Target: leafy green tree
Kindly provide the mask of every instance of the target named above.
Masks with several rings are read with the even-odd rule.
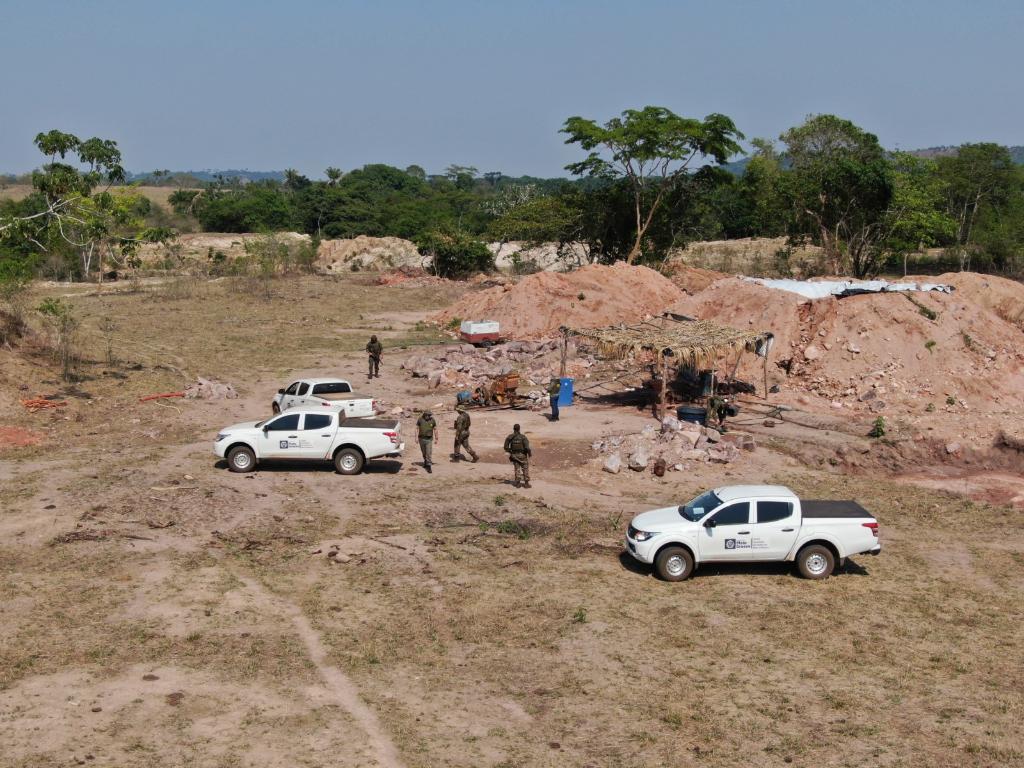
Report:
[[[893,196],[882,223],[884,238],[881,242],[880,250],[891,259],[901,259],[903,275],[907,275],[907,255],[947,240],[956,233],[957,223],[944,209],[944,185],[937,172],[937,165],[935,161],[903,153],[894,153],[890,160],[893,173]]]
[[[640,110],[628,110],[601,126],[593,120],[575,116],[567,119],[561,132],[567,135],[566,144],[576,144],[589,153],[585,160],[565,166],[573,174],[607,181],[621,178],[627,180],[632,193],[635,234],[633,243],[625,259],[630,264],[640,257],[647,233],[666,198],[689,172],[694,160],[710,158],[721,164],[741,149],[736,140],[743,138],[729,117],[719,114],[708,115],[703,121],[679,116],[664,107],[648,106]]]
[[[344,174],[341,169],[332,166],[325,169],[325,174],[328,180],[328,186],[335,187]]]
[[[809,236],[822,247],[833,274],[843,274],[849,267],[857,278],[868,274],[877,264],[877,244],[882,235],[882,222],[893,196],[893,182],[885,153],[876,136],[863,130],[851,122],[832,115],[810,116],[802,125],[789,129],[780,138],[787,146],[786,157],[791,169],[787,175],[794,212],[794,235]]]
[[[1017,172],[1007,148],[993,143],[963,144],[953,156],[938,158],[938,170],[946,185],[946,211],[957,221],[956,243],[961,269],[969,268],[971,248],[975,241],[975,228],[986,208],[998,208],[1010,199]]]
[[[414,164],[406,167],[405,173],[421,181],[426,181],[427,175],[424,169],[418,165]]]

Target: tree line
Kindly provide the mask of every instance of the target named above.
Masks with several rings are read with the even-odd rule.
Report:
[[[884,149],[875,135],[836,115],[816,115],[782,133],[777,140],[754,139],[743,163],[726,164],[740,154],[745,137],[725,114],[688,119],[660,106],[627,111],[603,123],[577,116],[564,121],[565,142],[579,147],[582,158],[566,167],[573,178],[549,179],[510,176],[455,164],[435,176],[416,165],[401,169],[378,163],[347,172],[331,166],[318,181],[289,169],[283,180],[267,179],[246,183],[229,177],[174,191],[168,200],[177,216],[206,231],[235,232],[301,231],[318,238],[392,236],[410,239],[433,257],[440,273],[453,276],[493,265],[484,241],[551,243],[593,262],[657,263],[671,251],[693,241],[747,237],[787,237],[790,245],[814,244],[821,247],[820,271],[864,277],[903,271],[909,254],[928,248],[944,248],[942,266],[1021,275],[1024,270],[1024,168],[1015,164],[1008,148],[992,143],[966,144],[943,156],[923,157]],[[49,260],[62,259],[83,279],[111,265],[129,264],[139,243],[174,236],[126,180],[116,143],[51,131],[35,139],[47,161],[32,176],[34,193],[20,202],[0,201],[0,276],[28,276]]]

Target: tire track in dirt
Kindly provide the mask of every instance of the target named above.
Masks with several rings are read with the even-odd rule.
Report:
[[[362,699],[355,684],[343,671],[327,662],[327,651],[319,635],[299,608],[290,602],[273,594],[257,581],[245,575],[235,574],[255,596],[290,618],[312,661],[326,684],[327,690],[332,699],[354,719],[367,735],[368,744],[377,764],[383,768],[405,768],[395,745],[382,726],[376,714]]]

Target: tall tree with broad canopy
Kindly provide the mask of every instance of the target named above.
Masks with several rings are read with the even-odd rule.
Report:
[[[791,169],[787,176],[794,208],[794,236],[809,236],[822,247],[833,274],[843,274],[849,267],[858,278],[867,275],[875,265],[872,250],[883,236],[881,226],[893,196],[893,182],[890,165],[876,136],[863,130],[850,121],[831,115],[815,115],[779,136],[786,146],[786,158]]]
[[[566,166],[571,173],[606,180],[627,179],[632,192],[635,226],[634,242],[626,257],[626,262],[632,264],[641,256],[645,237],[660,206],[686,175],[696,160],[710,158],[720,164],[740,151],[738,140],[743,138],[731,119],[721,114],[711,114],[702,120],[681,117],[665,107],[647,106],[639,110],[629,110],[601,125],[593,120],[577,116],[567,118],[561,132],[568,136],[565,143],[576,144],[589,153],[586,159]]]

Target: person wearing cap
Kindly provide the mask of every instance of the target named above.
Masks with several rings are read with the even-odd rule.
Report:
[[[478,462],[478,456],[469,443],[471,420],[465,405],[460,403],[456,407],[457,415],[454,426],[455,435],[453,461],[458,461],[464,459],[461,449],[464,448],[471,458],[472,463]]]
[[[429,409],[423,412],[416,423],[419,443],[423,459],[423,463],[425,468],[428,473],[432,473],[432,451],[433,445],[438,441],[438,425]]]
[[[380,362],[383,349],[375,333],[371,337],[365,348],[368,354],[369,371],[368,378],[380,377],[379,372]]]
[[[507,436],[504,443],[504,449],[514,467],[515,475],[514,486],[518,488],[522,483],[525,488],[530,488],[529,465],[529,459],[532,454],[528,438],[521,433],[520,424],[515,424],[512,433]]]

